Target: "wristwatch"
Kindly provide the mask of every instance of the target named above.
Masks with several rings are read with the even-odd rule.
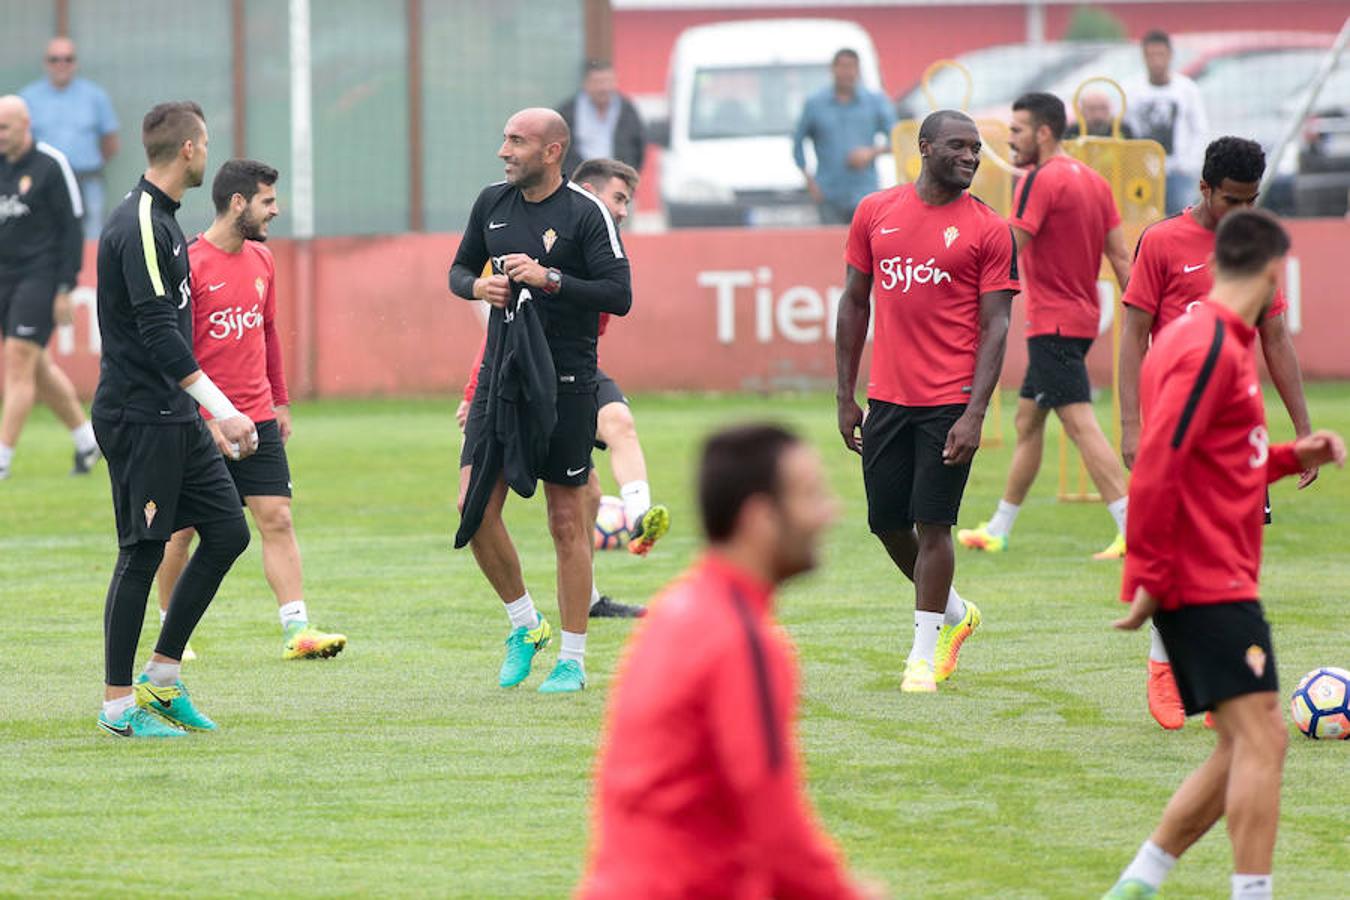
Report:
[[[555,294],[560,290],[562,278],[561,273],[557,268],[549,268],[546,273],[546,279],[543,287],[543,291],[548,294]]]

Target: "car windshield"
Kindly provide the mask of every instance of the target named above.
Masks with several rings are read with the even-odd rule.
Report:
[[[956,59],[971,73],[971,97],[966,109],[981,113],[994,107],[1009,104],[1023,93],[1047,82],[1101,52],[1101,45],[1060,43],[1040,46],[1025,44],[1001,45],[964,54]],[[939,107],[958,107],[965,98],[966,82],[964,75],[954,67],[946,67],[933,74],[929,87]],[[921,118],[932,109],[921,84],[917,84],[897,102],[897,107],[903,115]]]
[[[1311,82],[1327,51],[1309,48],[1254,52],[1219,56],[1209,62],[1194,76],[1202,94],[1206,111],[1213,126],[1224,133],[1241,129],[1244,119],[1251,116],[1275,113],[1290,96],[1301,94]]]
[[[788,135],[792,134],[808,96],[832,83],[829,61],[811,64],[699,69],[694,78],[689,134],[691,139],[706,139]]]

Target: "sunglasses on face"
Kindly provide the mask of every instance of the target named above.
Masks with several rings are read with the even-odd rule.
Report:
[[[53,55],[46,56],[46,62],[52,64],[65,63],[67,64],[75,62],[76,58],[74,55],[59,56]]]

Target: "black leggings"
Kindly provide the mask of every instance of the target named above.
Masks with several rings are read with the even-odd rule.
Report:
[[[178,661],[189,638],[214,596],[225,574],[249,543],[249,531],[241,513],[237,518],[195,525],[200,541],[174,589],[155,652]],[[120,550],[105,603],[105,642],[106,684],[110,686],[131,686],[135,656],[150,588],[164,553],[164,542],[143,541]]]

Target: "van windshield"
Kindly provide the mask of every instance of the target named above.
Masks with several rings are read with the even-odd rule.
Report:
[[[689,135],[691,139],[706,139],[788,135],[793,132],[806,100],[810,95],[832,83],[829,62],[811,64],[699,69],[694,77]]]

